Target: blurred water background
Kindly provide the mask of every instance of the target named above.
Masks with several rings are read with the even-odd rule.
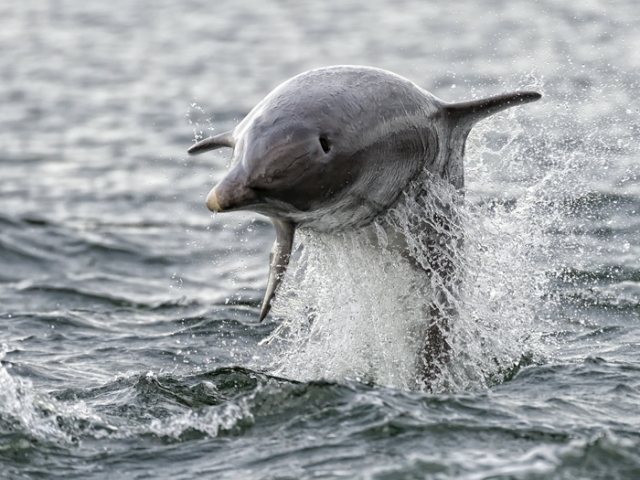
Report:
[[[639,137],[640,9],[634,0],[568,2],[487,0],[419,1],[143,1],[4,0],[0,12],[0,478],[223,478],[520,479],[637,478],[640,474],[640,228]],[[224,175],[228,151],[188,159],[185,152],[196,136],[229,130],[277,84],[305,70],[335,64],[371,65],[403,75],[446,101],[461,101],[523,88],[542,91],[542,101],[506,112],[474,128],[467,147],[466,295],[459,322],[453,328],[454,357],[433,393],[413,386],[403,332],[419,319],[420,302],[408,273],[382,252],[371,251],[353,236],[299,235],[304,245],[269,319],[257,324],[274,232],[263,216],[237,213],[212,217],[203,202],[211,186]]]

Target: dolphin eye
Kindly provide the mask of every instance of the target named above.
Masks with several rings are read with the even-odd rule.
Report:
[[[329,153],[331,147],[330,146],[329,141],[325,138],[320,136],[319,141],[323,150],[325,154]]]

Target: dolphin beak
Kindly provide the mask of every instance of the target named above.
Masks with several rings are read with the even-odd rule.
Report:
[[[206,204],[209,210],[213,212],[221,212],[241,210],[250,210],[252,206],[260,203],[259,197],[253,189],[247,186],[244,177],[236,174],[238,172],[232,172],[226,177],[211,190],[206,199]]]
[[[215,188],[211,190],[206,199],[206,204],[209,210],[213,212],[221,212],[222,210],[218,201],[217,196],[216,190]]]

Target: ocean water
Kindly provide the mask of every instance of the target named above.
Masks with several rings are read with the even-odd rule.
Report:
[[[0,478],[441,479],[640,478],[640,88],[640,9],[633,0],[573,2],[535,1],[286,1],[6,1],[0,7]],[[358,231],[333,235],[299,231],[293,262],[269,318],[257,323],[274,232],[266,218],[245,212],[212,216],[203,202],[209,190],[225,174],[230,155],[223,150],[191,159],[185,153],[196,137],[232,129],[274,86],[307,69],[336,64],[369,65],[395,71],[447,101],[461,101],[524,88],[541,91],[543,100],[502,113],[474,127],[467,144],[465,201],[456,211],[464,246],[454,251],[462,287],[450,336],[451,355],[430,390],[415,380],[415,353],[424,324],[430,286],[392,248],[375,247]],[[423,254],[414,227],[434,205],[415,200],[413,184],[386,219],[415,242],[417,255]],[[450,198],[447,186],[433,185],[435,198]]]

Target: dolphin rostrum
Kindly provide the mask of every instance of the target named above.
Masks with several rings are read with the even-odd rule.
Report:
[[[232,131],[207,138],[193,145],[187,152],[192,155],[223,147],[233,148],[230,172],[211,190],[206,200],[207,207],[214,212],[250,210],[270,217],[276,229],[276,239],[271,253],[269,279],[259,319],[266,317],[289,262],[296,226],[323,231],[333,231],[366,226],[396,203],[403,190],[425,169],[447,181],[462,193],[464,185],[463,159],[466,139],[474,123],[507,108],[538,100],[542,95],[531,91],[523,91],[460,103],[445,103],[402,76],[376,68],[353,66],[335,66],[308,71],[284,82],[263,99]]]

